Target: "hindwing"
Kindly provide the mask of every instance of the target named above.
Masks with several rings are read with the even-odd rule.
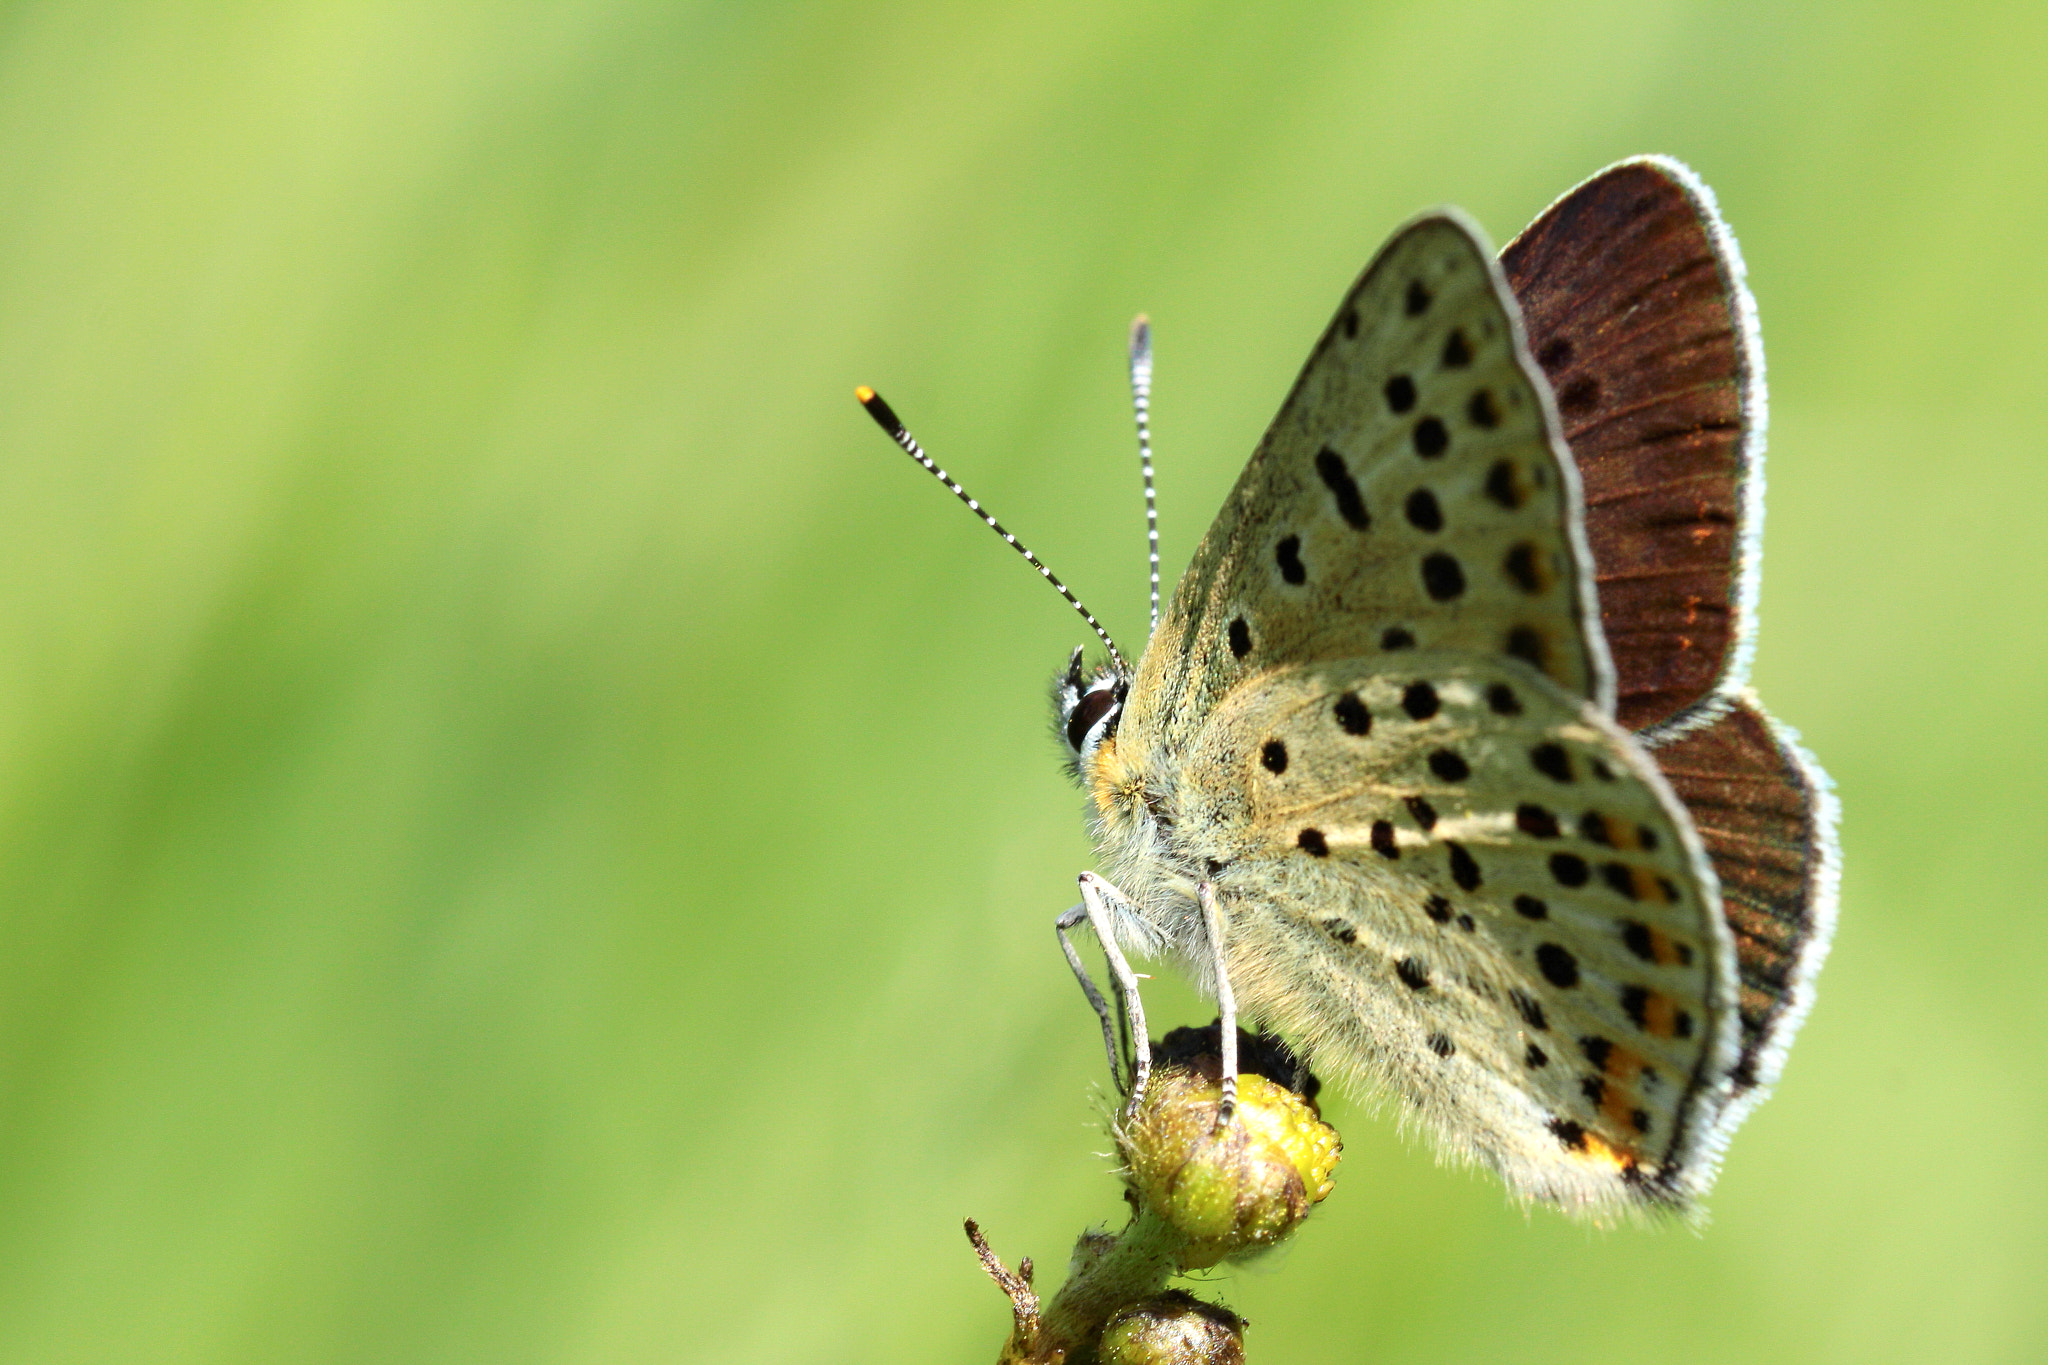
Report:
[[[1684,809],[1640,749],[1608,718],[1519,662],[1418,651],[1392,672],[1383,659],[1329,661],[1274,670],[1225,699],[1192,740],[1180,779],[1183,827],[1202,831],[1224,920],[1228,964],[1241,1007],[1276,1026],[1337,1076],[1393,1090],[1446,1146],[1498,1168],[1517,1192],[1574,1207],[1688,1201],[1712,1179],[1714,1117],[1725,1105],[1740,1041],[1733,953],[1714,874]]]

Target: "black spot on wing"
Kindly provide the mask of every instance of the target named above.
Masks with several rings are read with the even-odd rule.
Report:
[[[1628,985],[1621,991],[1620,1001],[1624,1012],[1639,1029],[1646,1027],[1649,1003],[1653,995],[1648,989],[1639,985]]]
[[[1490,499],[1507,510],[1516,510],[1522,505],[1523,493],[1517,481],[1515,467],[1511,461],[1502,458],[1491,466],[1483,489]]]
[[[1536,546],[1527,542],[1520,542],[1510,547],[1503,561],[1503,570],[1511,581],[1525,593],[1534,595],[1546,590],[1549,581]]]
[[[1613,891],[1629,900],[1639,900],[1641,896],[1633,870],[1630,866],[1619,862],[1608,862],[1601,866],[1601,877]]]
[[[1549,868],[1554,878],[1562,885],[1569,888],[1584,887],[1590,878],[1590,867],[1584,859],[1567,851],[1550,855]]]
[[[1562,746],[1551,741],[1534,746],[1530,751],[1531,761],[1537,771],[1557,782],[1569,783],[1575,780],[1569,752]]]
[[[1482,882],[1481,871],[1471,853],[1460,844],[1452,841],[1444,841],[1449,854],[1451,872],[1454,881],[1459,887],[1469,892],[1477,890]]]
[[[1505,642],[1505,652],[1532,665],[1540,671],[1544,669],[1546,660],[1546,650],[1542,635],[1534,628],[1527,626],[1517,626],[1510,630]]]
[[[1536,950],[1536,960],[1540,971],[1551,984],[1561,989],[1567,989],[1577,986],[1580,977],[1577,959],[1567,950],[1556,943],[1543,943]]]
[[[1411,719],[1418,721],[1427,720],[1437,715],[1441,709],[1440,697],[1433,685],[1425,681],[1417,681],[1408,685],[1403,692],[1402,706]]]
[[[1284,581],[1297,586],[1305,583],[1307,574],[1305,566],[1300,557],[1300,536],[1290,534],[1279,541],[1276,547],[1276,560]]]
[[[1425,589],[1431,598],[1439,602],[1455,599],[1465,591],[1466,583],[1462,568],[1457,559],[1448,553],[1436,552],[1425,557],[1422,563],[1422,576]]]
[[[1590,376],[1581,376],[1558,391],[1557,396],[1559,410],[1562,415],[1573,418],[1582,418],[1598,407],[1601,399],[1601,390],[1598,381]]]
[[[1315,458],[1315,467],[1320,478],[1334,496],[1339,514],[1348,525],[1360,531],[1370,528],[1371,520],[1358,487],[1341,455],[1326,445]]]
[[[1625,945],[1636,957],[1645,962],[1656,963],[1655,939],[1649,926],[1639,921],[1628,921],[1624,923],[1622,937]]]

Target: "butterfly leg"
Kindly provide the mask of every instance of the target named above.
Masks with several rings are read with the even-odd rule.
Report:
[[[1112,1077],[1119,1090],[1125,1089],[1124,1049],[1120,1049],[1117,1034],[1117,1021],[1080,957],[1069,935],[1070,931],[1087,922],[1086,904],[1077,904],[1055,920],[1055,929],[1064,955],[1089,1004],[1101,1021],[1106,1051]]]
[[[1198,899],[1205,931],[1212,957],[1219,1017],[1219,1037],[1221,1092],[1216,1121],[1219,1128],[1228,1124],[1234,1113],[1238,1070],[1238,1038],[1236,1005],[1227,970],[1220,915],[1217,908],[1213,884],[1203,880],[1198,887]]]
[[[1084,900],[1081,910],[1099,940],[1129,1032],[1131,1044],[1130,1088],[1124,1112],[1133,1112],[1142,1101],[1151,1065],[1149,1039],[1137,978],[1120,949],[1116,936],[1113,906],[1122,906],[1124,913],[1135,914],[1135,908],[1121,892],[1092,872],[1083,872],[1078,878]],[[1069,948],[1069,961],[1085,981],[1085,973],[1079,971],[1078,959]],[[1100,998],[1090,982],[1087,987],[1092,1002]],[[1105,1014],[1105,1038],[1110,1032]],[[1062,922],[1073,916],[1071,910]]]

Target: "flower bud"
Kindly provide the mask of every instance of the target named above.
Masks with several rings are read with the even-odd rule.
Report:
[[[1123,1307],[1109,1319],[1100,1339],[1097,1357],[1101,1365],[1244,1365],[1243,1321],[1225,1308],[1204,1303],[1183,1291],[1173,1291]]]
[[[1235,1116],[1219,1130],[1216,1119],[1221,1090],[1217,1059],[1204,1056],[1155,1070],[1142,1105],[1121,1136],[1128,1185],[1141,1206],[1174,1228],[1187,1242],[1180,1258],[1182,1269],[1196,1269],[1258,1253],[1282,1240],[1332,1188],[1330,1176],[1341,1149],[1336,1131],[1321,1122],[1310,1100],[1249,1070],[1239,1076]]]

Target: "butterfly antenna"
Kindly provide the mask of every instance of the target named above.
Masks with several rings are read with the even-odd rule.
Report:
[[[1149,427],[1149,403],[1152,373],[1151,333],[1148,316],[1141,314],[1134,319],[1130,332],[1129,359],[1132,395],[1143,478],[1147,524],[1150,583],[1150,618],[1152,631],[1156,632],[1160,620],[1161,596],[1159,540],[1153,460]]]
[[[856,396],[868,413],[893,441],[944,485],[992,530],[1023,557],[1082,617],[1102,641],[1118,671],[1128,676],[1130,667],[1114,642],[1097,619],[1044,563],[982,507],[966,490],[931,459],[882,398],[866,385],[856,388]]]

